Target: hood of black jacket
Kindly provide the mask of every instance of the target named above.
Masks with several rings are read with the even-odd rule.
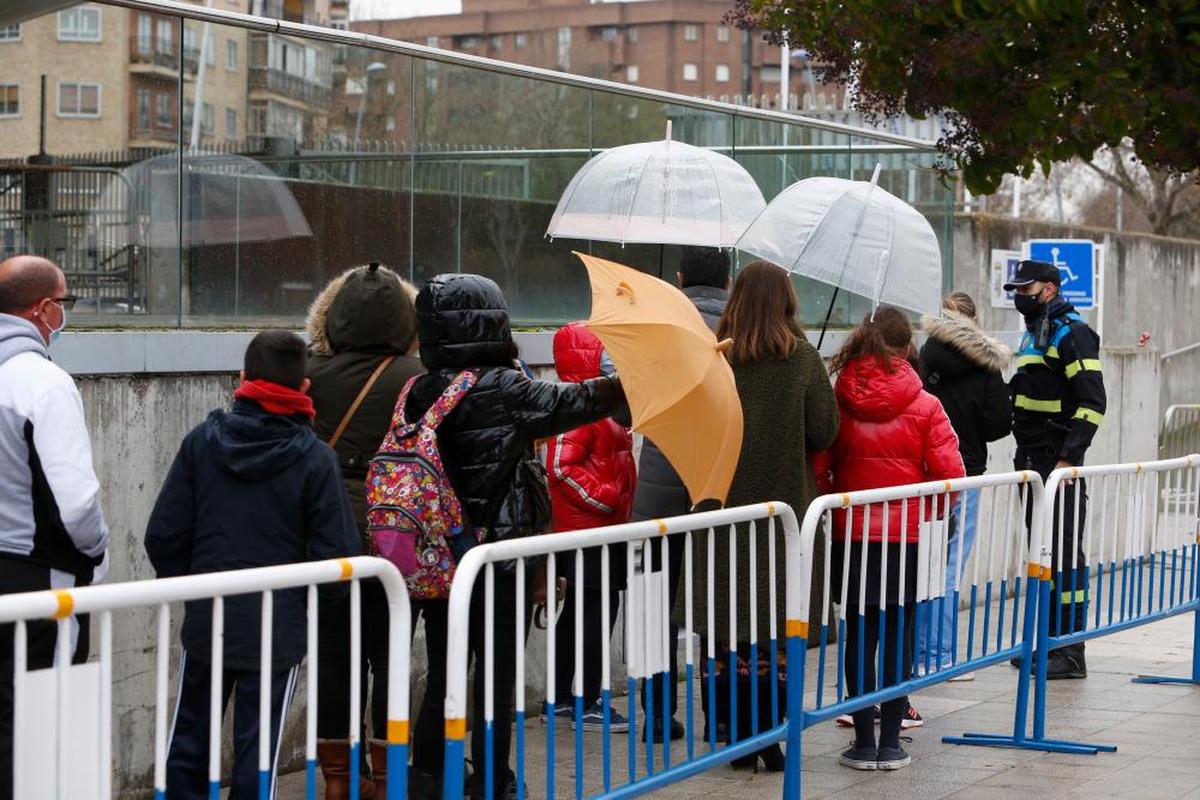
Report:
[[[306,419],[297,416],[287,417],[266,412],[254,401],[241,399],[234,402],[230,411],[217,410],[212,412],[206,421],[205,440],[222,468],[244,480],[255,482],[273,477],[305,456],[318,440],[312,427]]]
[[[361,266],[335,278],[321,293],[310,308],[307,327],[313,353],[319,355],[334,355],[349,351],[376,354],[403,354],[409,351],[416,334],[416,314],[409,287],[392,271],[382,266],[374,270]]]
[[[417,319],[421,360],[427,370],[491,367],[512,367],[518,352],[512,336],[506,301],[498,285],[488,278],[471,274],[449,274],[435,277],[422,288],[416,300]]]
[[[947,309],[941,319],[927,317],[922,320],[922,327],[929,336],[920,354],[921,372],[924,379],[935,372],[944,378],[953,379],[981,369],[1002,373],[1008,366],[1012,357],[1011,350],[1001,342],[989,336],[971,320]]]

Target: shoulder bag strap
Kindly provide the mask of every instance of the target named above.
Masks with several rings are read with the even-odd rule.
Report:
[[[384,358],[371,374],[343,417],[328,442],[330,447],[334,447],[339,440],[354,417],[368,394],[381,375],[394,360],[396,356],[392,355]]]

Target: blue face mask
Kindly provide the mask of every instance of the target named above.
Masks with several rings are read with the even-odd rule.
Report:
[[[606,377],[611,376],[616,374],[616,370],[615,366],[609,357],[606,351],[603,351],[601,356],[600,367],[600,374]]]
[[[66,325],[67,319],[67,310],[60,305],[61,317],[61,321],[58,327],[50,330],[49,333],[49,342],[52,343],[58,339]]]

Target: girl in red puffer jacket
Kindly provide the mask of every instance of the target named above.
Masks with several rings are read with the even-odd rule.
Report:
[[[636,478],[632,436],[626,428],[609,418],[580,427],[550,440],[547,451],[547,467],[555,532],[575,531],[629,522]],[[575,665],[575,579],[583,582],[583,653],[584,673],[582,677],[583,718],[576,722],[586,729],[602,729],[601,688],[601,637],[611,635],[624,582],[625,555],[623,546],[609,545],[610,585],[602,585],[600,548],[585,549],[583,576],[575,576],[575,552],[562,553],[557,560],[557,574],[565,576],[572,587],[567,591],[555,633],[555,713],[566,719],[574,716],[570,702]],[[553,355],[560,380],[577,384],[611,371],[601,341],[581,323],[573,323],[558,330],[553,341]],[[628,731],[628,721],[613,709],[609,716],[612,731]],[[601,593],[609,592],[609,631],[603,631]]]
[[[926,392],[910,360],[915,357],[912,324],[899,310],[884,306],[852,332],[833,361],[841,426],[834,446],[813,461],[822,492],[847,492],[962,477],[965,473],[956,436],[938,399]],[[851,510],[848,543],[845,511],[836,512],[832,521],[832,578],[834,599],[841,599],[845,588],[846,639],[844,670],[850,697],[895,684],[911,677],[914,646],[919,527],[920,520],[943,516],[950,503],[927,504],[923,514],[916,499],[907,503],[889,503],[885,521],[882,505],[871,505],[869,522],[862,506]],[[880,738],[876,748],[873,708],[854,713],[855,743],[839,757],[842,764],[857,769],[899,769],[911,763],[908,755],[900,746],[899,736],[906,713],[919,720],[903,697],[882,704]],[[877,648],[884,649],[884,671],[876,687]],[[900,642],[899,620],[901,591],[904,599],[904,642]],[[903,675],[896,676],[896,647],[902,647]],[[881,575],[885,547],[888,576],[881,593]],[[886,609],[886,630],[880,631],[880,609]],[[905,586],[899,584],[901,559],[904,563]],[[859,687],[860,650],[864,685]],[[865,571],[862,558],[865,538],[867,551]],[[860,615],[865,621],[864,632],[858,631]],[[902,541],[902,519],[908,532]]]

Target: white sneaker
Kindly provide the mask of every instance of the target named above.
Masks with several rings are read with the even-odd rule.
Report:
[[[967,672],[956,676],[949,679],[948,682],[968,682],[976,680],[976,674],[973,672]]]

